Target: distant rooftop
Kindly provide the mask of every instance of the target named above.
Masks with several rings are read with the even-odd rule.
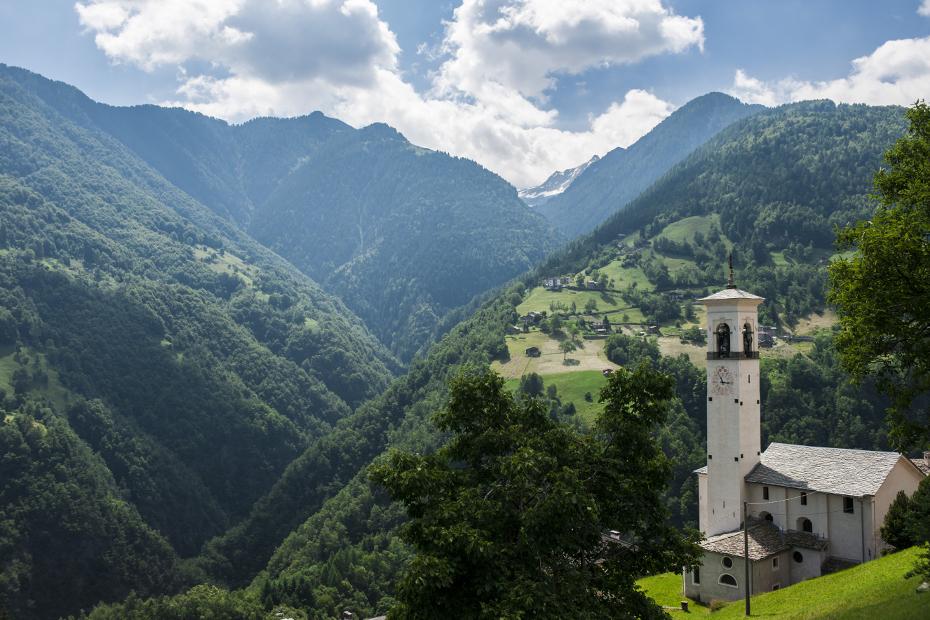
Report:
[[[761,560],[794,547],[823,550],[827,548],[827,541],[811,533],[792,531],[783,532],[771,522],[763,520],[750,518],[748,532],[748,539],[749,556],[752,561]],[[742,529],[714,536],[701,542],[700,546],[707,551],[737,557],[744,557],[744,541]]]
[[[763,302],[764,298],[753,294],[738,288],[725,288],[713,294],[697,300],[701,302],[708,301],[722,301],[740,299],[758,300]]]
[[[840,495],[860,497],[875,494],[902,455],[895,452],[887,452],[806,446],[777,443],[772,443],[761,456],[761,462],[754,467],[746,477],[747,482],[772,485]]]

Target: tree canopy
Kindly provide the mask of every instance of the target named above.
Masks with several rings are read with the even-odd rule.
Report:
[[[884,156],[888,166],[875,174],[875,186],[880,204],[871,220],[863,220],[841,230],[837,239],[841,249],[855,251],[850,256],[834,261],[829,269],[832,282],[830,298],[839,308],[841,329],[837,341],[845,368],[856,377],[875,376],[880,389],[892,398],[891,412],[894,438],[901,449],[926,444],[930,436],[930,420],[925,402],[930,391],[930,107],[919,101],[905,113],[910,123],[907,131]]]
[[[606,406],[588,434],[553,420],[537,398],[515,399],[504,387],[504,381],[492,371],[466,371],[452,380],[448,405],[433,418],[437,427],[451,436],[444,446],[429,455],[395,451],[371,469],[371,477],[405,505],[410,519],[401,534],[417,552],[397,590],[398,603],[391,611],[391,618],[467,618],[661,617],[663,612],[634,585],[636,579],[646,574],[677,569],[697,561],[696,533],[682,533],[669,525],[661,494],[672,470],[653,433],[665,419],[674,391],[674,381],[642,364],[636,370],[617,369],[600,395]]]

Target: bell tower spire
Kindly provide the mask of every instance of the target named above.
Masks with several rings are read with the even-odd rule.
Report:
[[[733,261],[732,252],[730,252],[728,256],[728,260],[729,274],[727,288],[730,289],[736,289],[734,278]]]
[[[731,255],[729,261],[729,279],[727,287],[698,301],[706,307],[707,327],[707,474],[699,478],[700,510],[700,526],[705,535],[710,536],[736,530],[740,527],[742,502],[746,496],[745,476],[760,461],[761,445],[760,418],[759,357],[754,336],[758,323],[757,310],[763,298],[737,288],[733,276]]]

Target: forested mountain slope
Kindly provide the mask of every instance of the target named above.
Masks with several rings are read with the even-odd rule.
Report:
[[[738,120],[759,112],[765,108],[759,105],[748,105],[722,93],[710,93],[688,102],[627,149],[616,148],[586,168],[563,193],[553,197],[537,210],[569,238],[589,232],[636,197],[677,163],[721,130]]]
[[[905,126],[902,108],[892,106],[838,105],[828,101],[812,101],[782,106],[747,118],[727,128],[670,171],[622,211],[613,215],[590,235],[571,244],[541,267],[547,271],[579,270],[612,260],[612,248],[621,239],[626,247],[640,245],[631,235],[647,240],[663,236],[651,249],[679,261],[653,260],[654,252],[633,252],[640,267],[654,271],[661,288],[708,286],[720,281],[724,254],[732,249],[738,264],[744,267],[745,286],[775,302],[762,309],[765,322],[792,322],[824,303],[825,263],[833,252],[834,227],[869,217],[873,210],[872,177],[881,164],[883,152],[901,135]],[[687,218],[703,218],[714,215],[723,245],[703,235],[661,235],[667,227]],[[681,259],[694,264],[683,266]]]
[[[286,179],[270,196],[252,230],[255,237],[340,295],[391,348],[407,359],[423,341],[446,311],[464,304],[477,295],[529,269],[554,247],[554,238],[541,219],[526,208],[508,183],[470,161],[415,147],[387,125],[376,124],[355,132],[339,134]]]
[[[114,107],[94,102],[75,89],[18,69],[4,68],[5,74],[25,85],[54,110],[78,125],[107,133],[146,162],[168,181],[286,258],[328,290],[338,295],[390,349],[406,361],[430,338],[443,314],[530,268],[556,246],[558,236],[544,220],[525,206],[507,182],[471,161],[414,146],[392,128],[379,124],[357,130],[319,113],[292,119],[259,118],[236,126],[189,111],[152,106]]]
[[[196,554],[202,542],[240,520],[294,458],[363,401],[383,391],[397,362],[342,303],[322,291],[314,282],[165,180],[71,103],[78,91],[5,66],[0,74],[0,409],[0,609],[17,618],[52,618],[135,592],[150,594],[169,590],[188,579],[177,558]]]

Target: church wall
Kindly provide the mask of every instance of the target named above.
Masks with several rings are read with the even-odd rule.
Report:
[[[788,529],[786,518],[786,504],[784,501],[787,496],[787,489],[783,487],[751,483],[747,484],[748,490],[748,502],[757,504],[748,506],[748,514],[761,518],[766,511],[773,516],[773,522],[779,529],[783,530]],[[764,486],[768,486],[769,492],[769,500],[764,500],[763,489]]]
[[[744,564],[743,558],[731,556],[733,564],[731,568],[725,568],[722,563],[724,556],[720,554],[711,552],[705,552],[700,570],[701,582],[699,586],[692,583],[692,574],[686,573],[685,577],[685,593],[687,597],[707,603],[715,599],[726,600],[735,600],[744,597]],[[725,573],[733,576],[737,584],[737,588],[719,583],[720,576]]]
[[[786,502],[786,515],[787,529],[799,531],[803,530],[800,520],[805,518],[810,520],[812,524],[812,532],[820,537],[829,538],[831,529],[828,501],[829,496],[827,494],[812,492],[807,492],[807,504],[802,504],[802,491],[795,489],[786,489],[786,493],[790,501]]]
[[[757,594],[772,591],[776,583],[781,587],[790,586],[790,553],[784,552],[774,556],[753,562],[753,571],[752,590],[753,594]],[[776,558],[777,560],[777,567],[774,566]]]
[[[830,543],[830,555],[854,561],[864,561],[869,559],[866,549],[863,544],[865,538],[870,538],[871,510],[868,500],[862,501],[858,498],[854,498],[853,503],[854,512],[850,514],[843,511],[843,496],[829,495]]]
[[[873,552],[877,557],[885,546],[880,537],[880,529],[884,522],[886,514],[898,491],[903,490],[909,495],[913,495],[924,476],[911,465],[904,462],[902,457],[892,470],[876,494],[874,500],[874,521],[871,529],[873,541]]]
[[[789,567],[790,573],[790,583],[793,584],[812,578],[821,576],[821,567],[828,554],[816,550],[801,548],[795,548],[786,554],[788,558],[786,562]],[[795,556],[795,552],[800,554],[801,562],[796,561]]]

